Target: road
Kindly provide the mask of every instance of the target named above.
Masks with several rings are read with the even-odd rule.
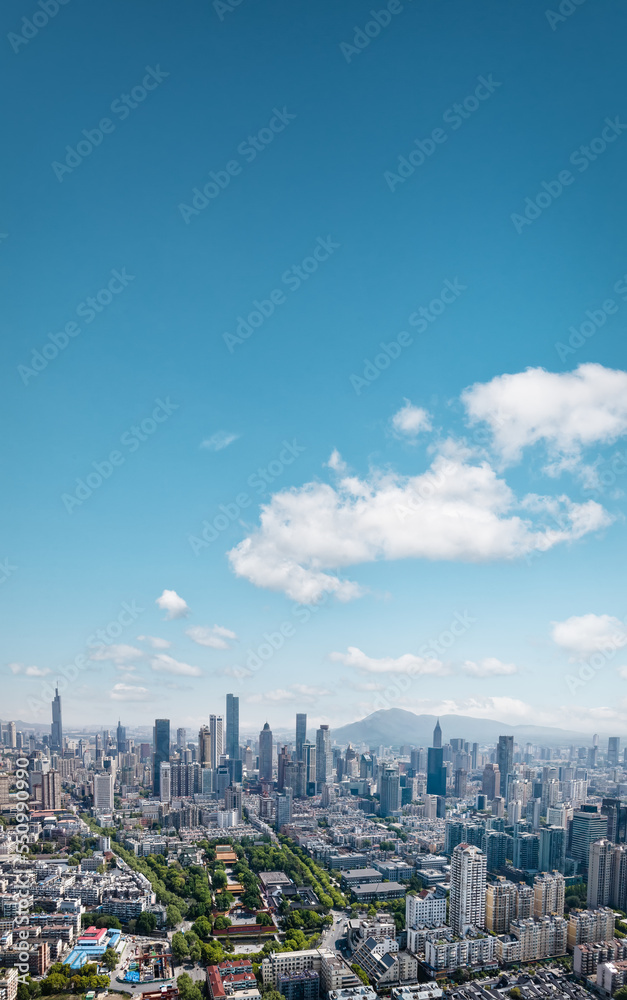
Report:
[[[349,916],[344,911],[334,910],[330,910],[333,917],[333,924],[328,927],[324,932],[321,938],[320,947],[327,948],[332,951],[336,951],[336,941],[344,936],[344,926]]]

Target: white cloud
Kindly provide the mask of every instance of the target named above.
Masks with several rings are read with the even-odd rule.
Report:
[[[114,685],[110,693],[110,699],[118,701],[146,701],[149,697],[149,692],[147,688],[140,686],[126,684],[121,682]]]
[[[298,704],[314,704],[320,697],[331,694],[328,690],[320,687],[300,684],[294,684],[286,688],[280,688],[251,695],[246,698],[247,703],[254,704],[285,704],[298,702]]]
[[[399,434],[414,439],[422,432],[426,432],[432,430],[432,424],[430,415],[428,411],[420,407],[413,405],[409,399],[405,399],[405,404],[399,411],[395,413],[392,419],[392,425],[394,430]]]
[[[334,449],[331,454],[327,466],[337,473],[344,473],[347,467],[338,450]]]
[[[546,470],[554,475],[565,469],[575,469],[580,460],[582,449],[593,444],[610,444],[627,433],[627,372],[605,368],[601,364],[587,363],[568,373],[552,373],[540,368],[531,368],[523,372],[498,376],[487,383],[477,383],[465,390],[461,397],[472,423],[485,422],[491,429],[495,447],[506,463],[520,460],[523,448],[542,441],[546,445],[550,462]]]
[[[164,589],[162,595],[154,601],[161,609],[166,611],[166,616],[165,620],[177,619],[186,617],[190,614],[190,610],[185,600],[178,595],[174,590],[170,590]]]
[[[113,644],[108,646],[102,645],[97,648],[91,653],[90,658],[93,661],[109,661],[119,665],[124,665],[135,660],[143,658],[146,654],[142,650],[127,644]]]
[[[462,670],[471,675],[477,677],[492,677],[502,675],[511,675],[517,673],[518,669],[516,665],[512,663],[505,663],[494,657],[487,657],[477,662],[471,661],[465,661],[462,665]]]
[[[8,665],[9,669],[14,675],[21,674],[31,677],[44,677],[51,673],[50,668],[43,668],[33,665],[27,666],[18,662],[13,662]]]
[[[590,613],[580,616],[573,616],[561,622],[552,622],[552,639],[557,645],[573,654],[575,658],[587,656],[597,652],[617,650],[627,645],[627,630],[625,626],[619,619],[606,614],[598,615]]]
[[[191,665],[177,660],[166,654],[160,654],[151,660],[151,666],[153,671],[175,675],[193,676],[195,677],[202,676],[202,670],[197,666]]]
[[[331,653],[330,657],[333,661],[340,662],[345,666],[370,673],[380,674],[388,673],[418,675],[429,674],[446,675],[449,671],[445,664],[434,658],[425,658],[411,654],[404,654],[396,658],[389,657],[377,658],[369,657],[357,647],[349,646],[346,653],[336,652]]]
[[[216,452],[223,450],[239,438],[240,435],[232,432],[222,430],[216,432],[208,438],[202,441],[201,448],[207,449]]]
[[[186,635],[190,637],[195,643],[199,645],[216,649],[230,649],[230,644],[225,640],[230,639],[234,640],[238,637],[233,631],[217,625],[210,627],[194,626],[186,631]]]
[[[228,553],[233,571],[256,585],[283,592],[294,601],[314,602],[328,592],[344,602],[363,593],[358,584],[327,572],[362,563],[405,558],[478,562],[516,558],[548,550],[560,543],[577,539],[610,523],[610,517],[597,502],[575,503],[565,496],[551,497],[526,496],[520,501],[486,461],[472,463],[468,455],[452,452],[449,457],[437,456],[427,472],[411,477],[375,472],[361,480],[354,476],[342,478],[336,487],[318,481],[277,493],[262,508],[260,526]]]
[[[141,635],[136,638],[140,641],[148,642],[153,649],[167,649],[172,646],[172,642],[168,640],[158,637],[147,635]]]

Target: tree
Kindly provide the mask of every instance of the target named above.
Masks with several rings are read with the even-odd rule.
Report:
[[[232,922],[227,916],[219,915],[214,922],[214,929],[219,930],[223,930],[231,926]]]
[[[204,939],[208,938],[212,932],[212,926],[210,920],[204,915],[198,917],[194,923],[192,928],[199,938]]]
[[[357,964],[355,963],[351,965],[351,970],[355,973],[364,985],[368,986],[370,985],[370,981],[365,971]]]
[[[216,894],[215,901],[216,908],[220,910],[228,910],[233,903],[235,898],[230,892],[225,891],[220,893]]]
[[[614,994],[614,1000],[627,1000],[627,986],[623,986],[617,990]]]
[[[112,971],[118,966],[119,957],[113,948],[107,948],[102,958],[102,964],[104,964],[108,971]]]
[[[167,905],[166,916],[167,927],[173,928],[182,923],[183,918],[181,912],[177,906],[173,904]]]
[[[180,964],[189,954],[189,946],[184,935],[180,932],[175,932],[172,938],[172,953],[174,960]]]
[[[153,932],[157,925],[157,918],[155,914],[149,911],[142,911],[137,918],[136,923],[136,932],[140,934],[148,934]]]
[[[228,883],[226,872],[222,869],[216,869],[212,876],[212,885],[215,890],[225,889]]]
[[[516,986],[509,990],[509,996],[514,1000],[519,1000],[523,996],[519,987]]]
[[[199,987],[195,985],[190,976],[186,973],[183,973],[177,977],[177,987],[178,987],[181,1000],[203,1000],[202,993]]]
[[[256,924],[262,926],[272,926],[273,921],[269,913],[263,911],[256,914]]]

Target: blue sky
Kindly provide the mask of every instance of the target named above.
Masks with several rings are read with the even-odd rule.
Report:
[[[617,1],[547,8],[547,0],[405,0],[375,20],[361,3],[271,5],[245,0],[231,8],[191,0],[184,11],[163,1],[99,8],[69,0],[45,21],[41,6],[8,0],[3,7],[6,158],[2,220],[4,453],[3,716],[47,722],[49,685],[106,628],[62,694],[67,724],[148,723],[158,715],[192,728],[222,707],[226,691],[240,693],[243,726],[289,725],[296,710],[338,726],[387,705],[622,733],[627,719],[623,577],[625,461],[625,375],[624,327],[627,314],[627,233],[623,195],[627,147],[623,45],[627,14]],[[259,670],[246,668],[247,660],[283,625],[284,633]],[[432,478],[437,486],[407,514],[396,509]],[[201,546],[203,526],[219,517],[217,538]],[[451,646],[435,643],[459,620]],[[326,600],[306,617],[299,604]]]

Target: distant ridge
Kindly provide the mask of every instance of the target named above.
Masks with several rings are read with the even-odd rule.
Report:
[[[433,730],[438,717],[434,715],[418,715],[406,710],[393,708],[377,711],[361,720],[332,730],[333,742],[399,747],[404,744],[427,747],[431,745]],[[462,738],[470,742],[495,743],[499,735],[513,735],[518,743],[539,743],[552,746],[572,743],[586,746],[591,745],[592,737],[588,734],[556,728],[528,725],[511,725],[493,720],[459,715],[445,715],[439,717],[444,743],[453,738]]]

